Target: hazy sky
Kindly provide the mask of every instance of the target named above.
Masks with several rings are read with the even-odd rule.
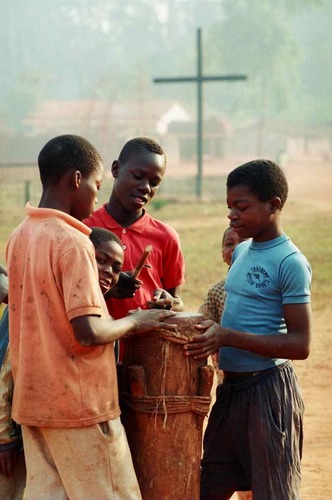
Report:
[[[180,102],[193,117],[196,111],[196,91],[194,85],[153,85],[153,77],[164,76],[190,76],[196,71],[196,29],[201,26],[203,33],[204,72],[210,74],[244,73],[249,76],[246,84],[208,84],[204,86],[205,116],[223,116],[235,126],[255,121],[296,123],[308,127],[331,127],[332,73],[331,67],[332,43],[332,2],[315,0],[277,0],[244,0],[240,2],[228,0],[96,0],[92,3],[85,0],[12,0],[0,4],[0,52],[2,67],[0,78],[0,153],[5,154],[7,141],[14,134],[23,134],[25,138],[36,133],[28,125],[30,118],[50,101],[102,100],[114,103],[133,102],[147,103],[155,99]]]

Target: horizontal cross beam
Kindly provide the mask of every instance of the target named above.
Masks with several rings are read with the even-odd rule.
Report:
[[[226,75],[224,76],[215,76],[187,77],[155,78],[153,83],[175,83],[192,82],[196,82],[200,81],[204,82],[209,81],[225,81],[246,80],[248,76],[242,75]]]

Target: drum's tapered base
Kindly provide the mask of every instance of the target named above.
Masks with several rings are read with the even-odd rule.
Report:
[[[199,482],[202,441],[202,428],[204,417],[208,412],[211,399],[210,392],[213,380],[213,368],[206,365],[206,361],[184,356],[183,344],[188,342],[189,338],[198,333],[194,325],[202,320],[202,316],[182,313],[170,318],[169,322],[178,324],[177,333],[163,332],[154,332],[143,336],[131,337],[125,341],[125,350],[122,371],[122,420],[126,431],[143,500],[199,500]]]

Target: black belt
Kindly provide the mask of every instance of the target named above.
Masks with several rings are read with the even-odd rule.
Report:
[[[235,372],[225,371],[223,372],[225,381],[230,382],[236,383],[244,381],[249,380],[258,375],[260,375],[263,377],[279,368],[279,369],[284,366],[289,362],[285,361],[279,365],[276,365],[271,368],[263,369],[265,370],[246,372]]]
[[[246,380],[259,374],[264,372],[266,370],[261,370],[263,371],[242,372],[233,372],[225,371],[223,372],[224,376],[224,379],[230,381],[238,382]]]

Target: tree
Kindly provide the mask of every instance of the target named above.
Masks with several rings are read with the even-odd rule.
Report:
[[[295,36],[292,20],[306,9],[323,4],[322,2],[295,0],[291,2],[284,0],[275,1],[271,0],[243,0],[235,2],[231,0],[224,0],[223,4],[224,14],[224,20],[213,28],[209,36],[209,58],[208,63],[210,67],[217,62],[228,72],[240,72],[248,75],[248,84],[243,87],[241,99],[234,100],[235,88],[224,90],[224,102],[227,107],[227,101],[233,103],[229,111],[241,121],[246,120],[250,117],[254,118],[258,124],[257,147],[257,155],[261,154],[263,147],[263,132],[266,122],[286,109],[292,96],[292,89],[298,88],[299,67],[301,62],[301,52]]]

